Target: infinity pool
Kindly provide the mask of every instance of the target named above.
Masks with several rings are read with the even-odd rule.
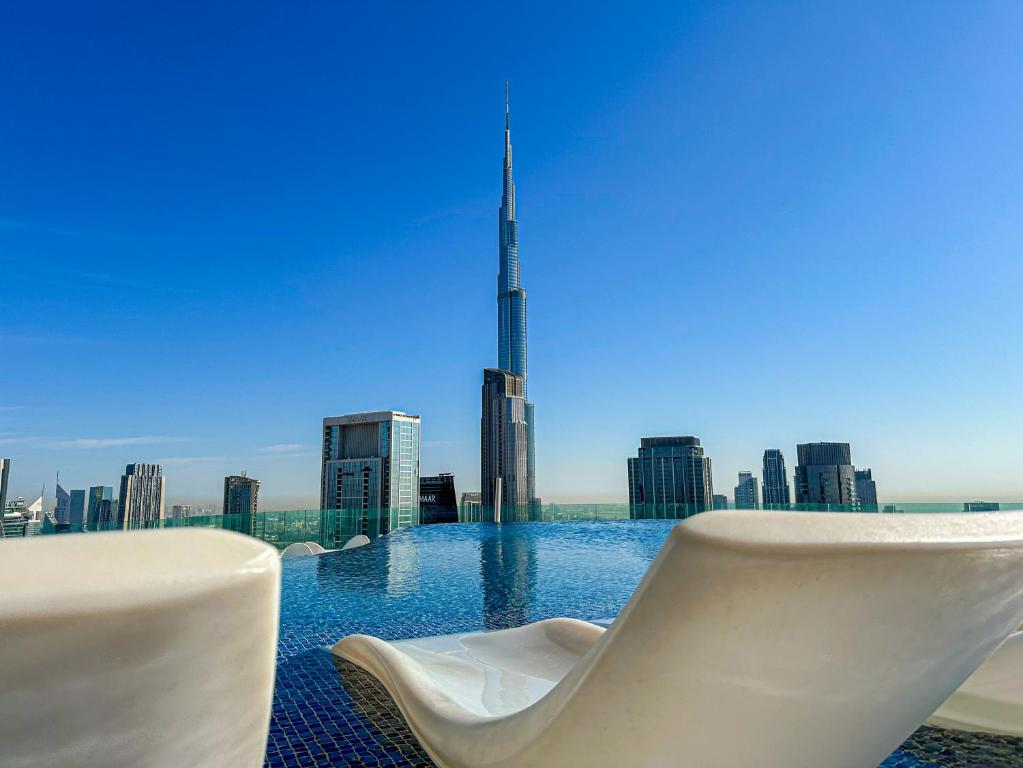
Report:
[[[431,525],[399,530],[363,548],[319,556],[285,560],[277,678],[266,766],[390,766],[431,765],[381,686],[355,666],[336,660],[327,649],[337,640],[350,633],[366,633],[389,639],[506,628],[558,615],[609,623],[626,603],[675,521],[638,521]],[[884,768],[923,768],[929,766],[972,766],[976,768],[1020,768],[1023,764],[1023,740],[922,728],[884,763]]]

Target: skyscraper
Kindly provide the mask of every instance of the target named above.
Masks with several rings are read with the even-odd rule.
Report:
[[[514,506],[513,519],[517,519],[536,503],[535,474],[535,408],[527,399],[528,364],[527,343],[527,307],[526,292],[521,286],[518,250],[518,235],[510,133],[510,110],[507,81],[502,196],[499,212],[499,268],[497,280],[498,339],[498,368],[486,370],[509,373],[521,379],[521,386],[498,381],[496,377],[484,372],[484,402],[483,423],[492,422],[495,412],[487,413],[487,389],[496,387],[515,392],[514,397],[521,398],[521,404],[503,414],[511,420],[500,430],[503,435],[518,434],[520,422],[524,429],[524,442],[520,445],[516,437],[514,459],[505,460],[493,453],[494,445],[488,447],[487,438],[481,434],[482,493],[485,507],[492,508],[495,495],[495,483],[500,479],[500,504]],[[501,471],[494,475],[499,463]],[[488,437],[495,438],[493,431]]]
[[[71,490],[69,494],[70,499],[69,508],[69,530],[73,532],[81,532],[86,530],[86,491],[83,489]]]
[[[109,530],[114,526],[116,509],[113,503],[112,487],[100,486],[94,486],[89,489],[87,506],[86,523],[88,531],[96,531]]]
[[[802,504],[822,504],[855,507],[857,503],[855,471],[851,461],[851,452],[849,443],[834,443],[823,442],[797,445],[797,465],[795,474],[796,488],[796,502]]]
[[[868,468],[860,470],[855,470],[855,482],[857,498],[860,508],[866,511],[877,511],[878,507],[876,484],[872,477],[872,470]]]
[[[512,521],[529,519],[528,451],[529,429],[526,420],[525,377],[503,370],[489,368],[485,370],[482,388],[481,447],[481,492],[484,511],[484,521]]]
[[[0,515],[6,508],[6,503],[8,491],[9,475],[11,460],[7,458],[0,458]]]
[[[765,506],[774,505],[787,505],[791,503],[790,487],[786,471],[785,461],[782,451],[778,449],[765,449],[763,456],[763,474],[762,478],[763,496],[763,502]]]
[[[691,436],[642,438],[637,457],[628,459],[628,471],[630,516],[635,517],[679,517],[712,508],[713,492],[711,461],[705,454],[698,438]]]
[[[757,480],[750,471],[740,471],[738,474],[738,483],[734,489],[735,509],[756,509],[759,505],[759,496]]]
[[[458,507],[454,477],[451,473],[442,473],[435,476],[420,477],[419,494],[419,508],[420,524],[447,523],[458,523]]]
[[[224,483],[223,512],[223,528],[253,535],[253,523],[258,507],[258,496],[260,481],[250,478],[244,472],[239,476],[225,476]]]
[[[356,527],[351,534],[361,533],[373,538],[400,527],[418,524],[418,504],[420,469],[420,417],[407,415],[399,411],[378,411],[323,419],[323,442],[320,508],[325,512],[321,526],[321,544],[330,548],[342,546],[347,540],[349,517],[356,519]]]
[[[164,517],[164,506],[166,485],[161,466],[157,464],[134,463],[126,466],[125,474],[121,476],[117,518],[117,527],[125,530],[151,528],[159,527]]]
[[[58,532],[65,532],[69,529],[70,507],[70,496],[60,483],[59,473],[56,482],[56,491],[55,504],[53,512],[53,516],[55,528]]]

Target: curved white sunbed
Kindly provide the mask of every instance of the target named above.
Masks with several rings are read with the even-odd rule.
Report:
[[[1023,630],[1011,635],[993,655],[928,719],[927,723],[941,727],[1004,734],[1023,738]]]
[[[343,551],[361,547],[370,544],[371,540],[365,535],[359,534],[350,538],[341,549]]]
[[[948,698],[1023,619],[1023,513],[948,515],[899,515],[717,511],[695,516],[675,527],[634,594],[609,630],[577,620],[555,619],[504,631],[393,642],[353,634],[334,645],[334,652],[368,670],[388,688],[425,750],[441,766],[688,766],[694,768],[875,767]]]
[[[281,566],[275,548],[243,534],[200,528],[44,536],[0,542],[0,582],[6,586],[0,610],[0,761],[2,768],[257,768],[264,762],[274,683]]]
[[[327,552],[322,546],[315,542],[293,542],[286,547],[281,553],[282,558],[304,557],[318,555]]]

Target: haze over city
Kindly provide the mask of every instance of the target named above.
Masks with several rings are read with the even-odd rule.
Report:
[[[1023,273],[1023,122],[1020,5],[931,4],[690,8],[664,2],[638,18],[611,4],[519,5],[509,15],[471,5],[444,12],[412,4],[347,10],[329,5],[147,8],[64,8],[55,22],[45,5],[5,9],[0,29],[5,120],[0,120],[0,343],[6,366],[0,393],[0,455],[13,457],[10,495],[51,495],[57,470],[67,488],[114,483],[129,461],[159,462],[168,478],[168,503],[217,501],[225,475],[245,470],[262,481],[261,504],[268,508],[318,506],[322,417],[393,408],[422,416],[422,475],[453,471],[460,490],[479,490],[481,368],[495,363],[495,296],[505,80],[510,82],[522,280],[529,290],[530,399],[536,403],[537,493],[546,501],[625,501],[626,461],[646,435],[698,435],[714,464],[715,490],[730,492],[739,470],[759,471],[764,448],[781,448],[792,466],[797,442],[849,441],[855,465],[872,467],[883,501],[1023,497],[1018,437],[1023,427],[1018,299]]]

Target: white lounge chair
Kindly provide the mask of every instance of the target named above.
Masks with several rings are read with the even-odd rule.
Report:
[[[334,652],[368,670],[386,686],[426,751],[441,766],[680,766],[726,768],[873,768],[918,727],[1023,620],[1023,514],[899,515],[722,511],[697,515],[674,528],[636,591],[609,630],[571,619],[553,619],[510,630],[392,642],[354,634],[335,644]]]
[[[293,542],[286,547],[281,553],[281,557],[287,559],[295,557],[305,557],[323,554],[328,551],[316,542]]]
[[[359,534],[361,535],[356,535],[350,538],[341,549],[342,551],[362,547],[370,544],[371,540],[365,535]]]
[[[927,721],[931,725],[962,730],[995,733],[1023,737],[1023,631],[1018,631],[1010,636],[1003,644]]]
[[[154,531],[47,536],[0,542],[0,705],[0,765],[7,768],[258,768],[263,765],[273,689],[278,614],[280,562],[275,549],[253,538],[235,533],[195,528]]]

